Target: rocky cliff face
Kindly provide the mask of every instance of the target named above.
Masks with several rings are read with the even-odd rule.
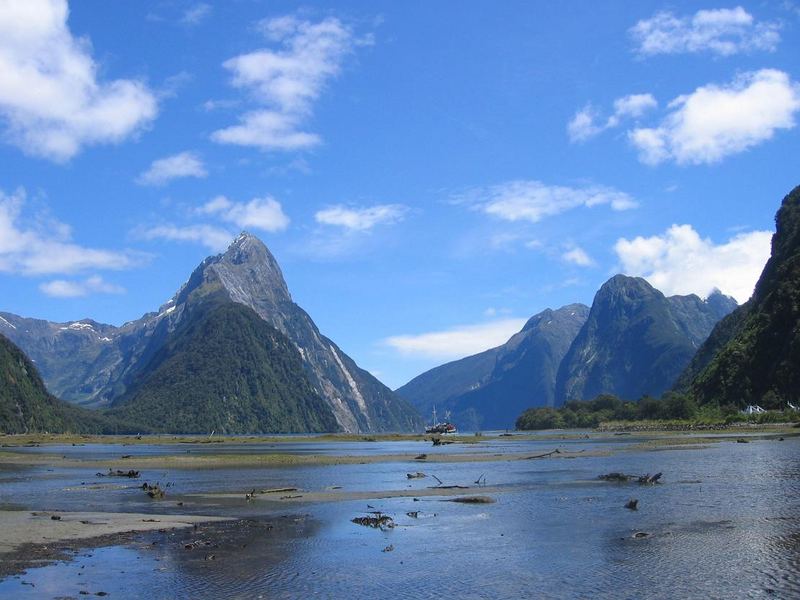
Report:
[[[800,392],[800,185],[784,198],[776,217],[776,231],[772,239],[772,252],[749,301],[719,323],[679,381],[678,388],[690,392],[701,403],[744,405],[757,402],[767,408],[785,408],[787,401],[797,405]]]
[[[289,339],[300,355],[309,381],[333,413],[338,427],[344,431],[407,431],[420,429],[422,420],[411,406],[358,366],[330,340],[321,334],[307,313],[293,302],[277,262],[263,243],[254,236],[243,232],[224,253],[204,260],[172,299],[155,312],[117,328],[86,321],[61,324],[25,319],[1,312],[0,333],[5,333],[21,346],[41,368],[43,376],[51,390],[67,400],[93,406],[107,406],[132,393],[135,382],[143,380],[143,372],[166,342],[192,313],[191,307],[212,300],[216,302],[234,302],[251,308],[257,315]]]
[[[666,297],[643,279],[617,275],[604,284],[595,297],[588,319],[565,356],[558,373],[555,395],[557,404],[570,400],[591,399],[602,393],[613,394],[623,399],[634,400],[646,394],[657,397],[670,388],[705,340],[716,323],[736,306],[735,301],[716,292],[704,301],[694,295]]]
[[[450,411],[453,419],[463,429],[500,429],[513,427],[514,421],[521,411],[532,406],[553,406],[555,379],[561,361],[587,317],[589,308],[580,304],[573,304],[554,310],[547,309],[531,318],[522,329],[503,346],[438,367],[419,376],[396,391],[411,401],[425,414],[435,404],[439,412]]]

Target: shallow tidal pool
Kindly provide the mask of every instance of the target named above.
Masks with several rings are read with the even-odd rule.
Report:
[[[558,440],[552,436],[521,440],[488,435],[478,443],[431,447],[429,442],[399,441],[227,445],[47,446],[12,451],[64,457],[69,466],[4,462],[0,451],[0,506],[33,511],[89,511],[226,516],[232,521],[180,530],[136,534],[98,547],[77,544],[67,558],[0,579],[0,598],[78,598],[103,592],[109,597],[184,598],[438,598],[444,594],[461,598],[679,598],[800,597],[800,437],[756,436],[748,443],[736,443],[737,436],[721,436],[714,443],[686,444],[686,435],[648,446],[648,436],[607,436]],[[152,461],[137,480],[98,477],[97,461],[130,454],[118,467],[137,469],[137,458],[188,452],[193,453],[290,453],[364,457],[364,464],[309,464],[297,466],[160,467]],[[611,472],[663,475],[658,485],[601,481],[597,476]],[[368,528],[351,520],[377,512],[391,517],[395,527]],[[142,481],[159,482],[168,492],[163,500],[152,500],[140,490]],[[452,503],[460,495],[489,497],[492,503]],[[447,457],[466,453],[482,459],[448,462]],[[524,460],[556,449],[562,452],[544,458]],[[638,499],[637,511],[624,508],[629,499]],[[285,493],[259,493],[276,488],[297,488]],[[409,479],[407,473],[425,472],[425,478]],[[431,458],[414,460],[422,452]]]

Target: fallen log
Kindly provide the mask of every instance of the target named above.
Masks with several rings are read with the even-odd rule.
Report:
[[[113,471],[110,467],[106,474],[100,472],[96,473],[96,477],[120,477],[135,478],[139,478],[140,472],[136,470],[131,469],[127,471],[119,470],[119,469]]]
[[[525,457],[527,460],[547,457],[556,454],[560,454],[560,449],[556,449],[552,451],[544,454]]]
[[[378,513],[373,516],[356,517],[350,520],[353,523],[372,528],[384,530],[389,529],[394,527],[393,519],[389,516]]]
[[[164,490],[157,484],[152,485],[145,482],[142,486],[142,490],[146,492],[149,497],[153,499],[162,499],[166,495]]]
[[[639,484],[646,485],[659,484],[662,476],[661,471],[653,475],[647,474],[639,476],[640,475],[630,475],[619,472],[612,472],[598,476],[598,479],[606,481],[621,483],[626,483],[635,479]]]

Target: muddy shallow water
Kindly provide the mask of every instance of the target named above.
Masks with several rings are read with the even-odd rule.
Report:
[[[800,597],[800,438],[758,439],[739,445],[734,435],[706,445],[642,447],[647,436],[609,436],[584,440],[517,440],[489,437],[477,444],[436,447],[424,442],[313,442],[255,445],[41,446],[24,452],[74,457],[69,466],[3,464],[0,451],[0,505],[35,511],[91,511],[219,515],[237,519],[225,524],[201,525],[196,529],[138,534],[115,545],[75,551],[72,558],[0,580],[0,597],[81,597],[80,592],[105,592],[111,597],[189,598],[374,597],[431,598],[447,594],[462,598],[535,597],[675,598]],[[170,455],[187,451],[194,453],[292,453],[365,456],[377,462],[268,467],[147,468],[138,480],[98,477],[93,460],[132,456],[119,462],[119,468],[137,468],[136,457]],[[597,475],[614,471],[636,474],[663,472],[661,485],[645,486],[598,481]],[[496,501],[490,504],[460,504],[430,488],[438,485],[434,475],[446,486],[467,486],[464,495],[485,495]],[[412,456],[424,452],[430,456],[481,452],[499,459],[491,462],[416,462]],[[395,528],[371,529],[350,521],[375,510],[393,517]],[[164,500],[151,500],[140,489],[142,481],[159,481],[168,492]],[[503,459],[545,453],[560,446],[563,451],[588,450],[585,454],[526,460]],[[286,487],[297,492],[259,494],[247,501],[246,492]],[[380,462],[380,455],[409,454],[407,461]],[[623,508],[630,498],[638,498],[638,511]],[[425,472],[429,477],[408,480],[406,473]],[[484,475],[485,487],[473,483]]]

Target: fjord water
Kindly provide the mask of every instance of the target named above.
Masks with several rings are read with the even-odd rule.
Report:
[[[79,590],[106,592],[115,597],[185,598],[366,597],[432,598],[447,594],[463,598],[536,597],[666,598],[797,597],[800,593],[800,439],[753,439],[749,444],[737,444],[732,436],[711,444],[643,448],[635,436],[611,436],[586,440],[511,440],[491,437],[480,443],[433,448],[423,442],[288,442],[272,445],[146,445],[125,447],[132,468],[140,454],[283,452],[358,456],[479,452],[501,459],[489,462],[422,463],[417,461],[263,468],[156,469],[143,473],[143,479],[170,482],[168,501],[152,501],[136,489],[141,482],[114,481],[112,486],[91,487],[100,481],[92,468],[20,467],[0,471],[0,505],[31,510],[74,510],[212,514],[251,519],[247,528],[199,528],[224,539],[212,560],[184,545],[200,534],[192,531],[141,535],[119,545],[80,551],[69,561],[28,570],[27,574],[0,581],[0,597],[78,597]],[[311,492],[342,488],[341,492],[425,489],[437,483],[431,478],[407,480],[406,473],[422,470],[448,484],[470,485],[483,473],[492,504],[458,504],[438,496],[317,502],[244,500],[245,490],[288,486]],[[74,458],[120,455],[119,445],[29,448]],[[662,485],[649,486],[603,482],[597,475],[614,471],[637,474],[663,472]],[[396,527],[385,532],[351,524],[351,519],[376,509],[395,518]],[[507,461],[500,456],[542,454],[557,446],[570,451],[585,449],[588,456]],[[629,498],[640,500],[637,512],[623,508]]]

